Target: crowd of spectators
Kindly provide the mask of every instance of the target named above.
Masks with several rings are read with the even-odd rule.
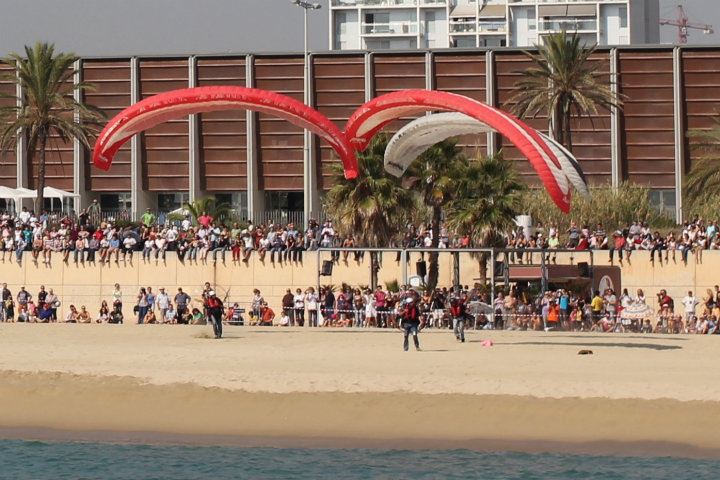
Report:
[[[567,229],[562,229],[553,223],[546,228],[541,223],[534,227],[532,232],[526,232],[520,227],[508,236],[507,246],[516,252],[510,260],[521,262],[531,260],[533,251],[541,250],[566,249],[582,251],[587,250],[605,250],[609,252],[608,261],[613,263],[615,255],[622,264],[623,256],[628,262],[634,251],[641,250],[650,251],[650,260],[655,263],[656,255],[658,263],[683,261],[686,265],[691,254],[698,263],[702,261],[702,252],[707,249],[716,250],[720,249],[720,233],[717,221],[707,221],[701,218],[696,218],[678,227],[678,232],[672,231],[662,234],[658,230],[654,230],[644,221],[635,221],[623,228],[608,233],[601,222],[592,227],[588,225],[578,225],[575,221],[571,221]]]
[[[514,287],[507,292],[499,292],[492,303],[488,292],[478,284],[473,287],[439,288],[434,291],[421,291],[404,285],[395,293],[378,286],[375,290],[345,285],[336,290],[333,286],[288,290],[274,310],[256,288],[249,300],[236,302],[221,297],[216,304],[222,306],[222,322],[234,325],[317,327],[392,328],[399,326],[399,314],[405,301],[411,299],[417,307],[424,328],[450,328],[460,320],[473,329],[490,329],[593,332],[682,333],[712,334],[720,332],[720,286],[710,289],[700,299],[690,292],[678,303],[663,290],[657,293],[657,309],[650,308],[641,289],[631,296],[626,288],[619,295],[611,289],[583,294],[562,289],[536,294]],[[193,298],[181,288],[169,293],[163,286],[155,292],[152,287],[141,287],[134,297],[132,309],[123,308],[123,294],[119,284],[115,284],[112,294],[102,301],[97,311],[81,306],[70,305],[59,319],[60,300],[53,290],[41,286],[36,296],[22,287],[14,295],[6,284],[2,284],[2,306],[0,320],[8,322],[49,323],[94,323],[185,324],[204,325],[210,323],[207,301],[216,294],[207,282],[198,298]]]
[[[33,261],[50,265],[55,257],[67,262],[97,264],[131,262],[136,255],[144,261],[165,260],[166,252],[174,251],[182,262],[224,262],[229,259],[236,263],[245,262],[255,253],[262,262],[303,262],[303,252],[323,247],[346,248],[361,247],[351,235],[340,236],[329,219],[321,223],[311,219],[306,227],[289,223],[284,225],[247,222],[219,222],[204,212],[195,219],[188,215],[173,221],[159,219],[148,209],[137,222],[104,218],[98,203],[94,202],[77,216],[49,216],[46,212],[38,215],[24,208],[17,215],[3,214],[0,218],[0,262],[13,257],[19,264],[28,252]],[[702,252],[707,249],[720,249],[720,238],[717,221],[708,221],[698,218],[679,226],[677,232],[660,233],[641,221],[635,221],[623,228],[608,233],[600,222],[591,227],[571,221],[567,227],[538,224],[527,232],[521,227],[505,233],[506,246],[511,249],[510,260],[514,262],[531,262],[535,253],[544,251],[550,261],[554,259],[553,250],[607,250],[609,262],[628,260],[636,249],[650,251],[651,262],[688,262],[691,253],[696,262],[702,261]],[[387,246],[408,249],[430,247],[433,240],[430,225],[407,225],[403,234]],[[472,239],[465,235],[455,235],[442,224],[439,233],[439,248],[467,248],[473,245]],[[359,261],[364,255],[355,251],[352,258]],[[339,262],[341,255],[336,252],[332,258]],[[343,260],[348,261],[348,251],[342,253]]]

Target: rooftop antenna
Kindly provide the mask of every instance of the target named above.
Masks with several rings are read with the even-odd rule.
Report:
[[[677,5],[677,19],[660,19],[660,25],[668,25],[677,27],[678,31],[678,35],[677,40],[678,44],[687,44],[690,29],[702,30],[704,34],[714,34],[713,25],[690,22],[686,13],[682,5]]]

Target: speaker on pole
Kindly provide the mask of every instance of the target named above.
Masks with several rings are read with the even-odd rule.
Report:
[[[584,278],[590,278],[590,267],[588,263],[589,262],[580,262],[578,263],[578,267],[580,274],[580,276]]]
[[[333,264],[333,262],[329,260],[324,260],[322,264],[320,275],[325,276],[332,276]]]

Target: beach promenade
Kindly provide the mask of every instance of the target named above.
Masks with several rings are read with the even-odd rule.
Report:
[[[210,327],[1,324],[0,329],[0,433],[3,437],[129,440],[283,446],[369,446],[403,448],[442,448],[700,456],[720,457],[720,373],[713,365],[719,346],[714,336],[612,335],[490,331],[468,333],[468,343],[458,344],[449,331],[421,333],[423,351],[403,353],[397,331],[305,330],[228,327],[224,340],[210,339]],[[494,347],[480,347],[483,339],[493,339]],[[593,350],[593,355],[577,355],[581,349]]]

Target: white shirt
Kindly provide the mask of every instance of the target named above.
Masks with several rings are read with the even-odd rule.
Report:
[[[298,294],[294,295],[294,307],[297,309],[304,309],[305,303],[305,295],[301,293],[302,294]]]
[[[167,294],[161,292],[156,296],[156,300],[155,301],[159,309],[167,309],[169,304],[169,298]]]
[[[691,313],[691,314],[695,313],[695,309],[697,305],[699,302],[696,297],[692,296],[687,296],[683,298],[682,302],[685,308],[685,313]]]

